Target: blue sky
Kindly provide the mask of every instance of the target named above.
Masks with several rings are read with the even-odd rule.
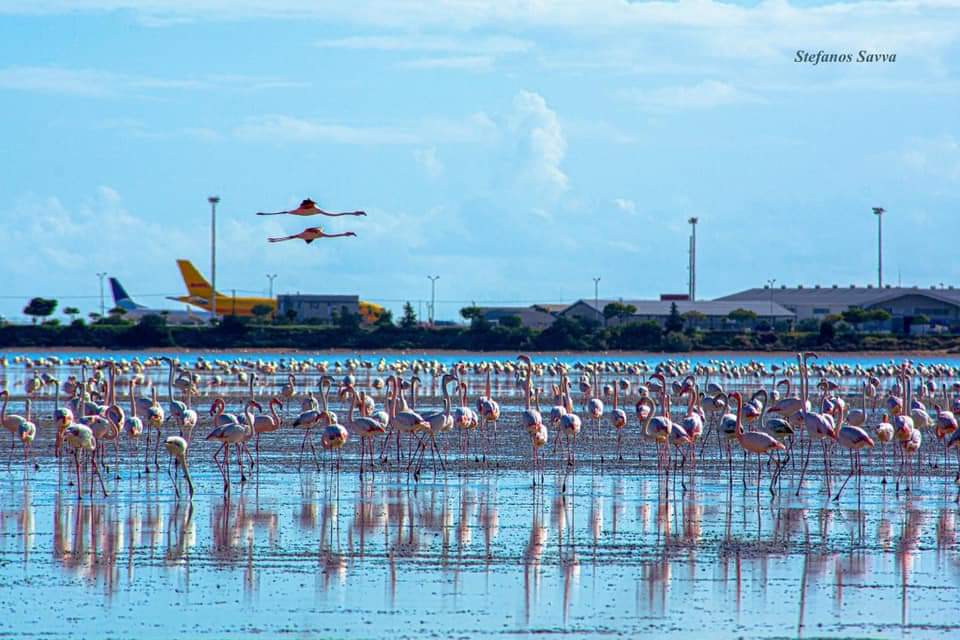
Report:
[[[30,295],[68,296],[85,311],[98,307],[96,272],[107,271],[150,305],[183,289],[173,260],[184,256],[209,271],[208,194],[220,194],[218,284],[221,290],[264,291],[267,273],[276,273],[279,292],[356,293],[375,302],[428,298],[428,274],[438,274],[438,317],[453,318],[464,301],[564,302],[593,295],[592,276],[601,276],[601,297],[645,298],[686,289],[688,216],[700,216],[698,295],[710,298],[776,278],[779,283],[864,284],[876,280],[874,205],[885,206],[885,279],[919,285],[960,284],[960,261],[955,260],[960,180],[960,5],[954,1],[720,3],[707,0],[631,3],[618,0],[498,1],[493,0],[310,2],[303,0],[75,0],[0,0],[0,117],[4,123],[0,215],[4,233],[0,315],[16,318]],[[300,231],[302,219],[256,218],[252,212],[292,206],[308,195],[329,209],[366,209],[370,217],[329,221],[327,229],[357,231],[355,239],[267,245],[266,236]],[[895,64],[802,64],[793,62],[796,51],[897,53]]]

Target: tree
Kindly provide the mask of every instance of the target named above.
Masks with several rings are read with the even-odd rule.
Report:
[[[404,304],[402,318],[400,322],[400,326],[405,329],[410,329],[416,327],[417,323],[417,317],[412,305],[409,301]]]
[[[684,320],[679,314],[676,302],[671,302],[670,314],[665,323],[665,328],[667,333],[674,332],[679,332],[683,330],[684,326]]]
[[[387,326],[393,326],[393,321],[392,312],[388,309],[383,309],[379,315],[373,325],[380,327]]]
[[[853,326],[854,328],[859,329],[860,325],[869,319],[869,315],[867,311],[859,307],[853,307],[844,311],[840,314],[843,320]]]
[[[472,322],[478,318],[482,317],[483,313],[483,309],[475,305],[471,305],[460,309],[460,313],[461,317]]]
[[[257,304],[252,307],[251,311],[255,317],[259,320],[263,320],[273,312],[273,308],[271,305],[263,304]]]
[[[625,304],[618,301],[610,302],[604,307],[603,312],[605,323],[613,318],[617,318],[622,323],[628,318],[636,313],[636,306],[629,304]]]
[[[360,326],[361,320],[359,315],[351,313],[344,305],[336,317],[336,324],[342,329],[349,331],[356,331]]]
[[[731,320],[739,324],[751,323],[756,321],[758,317],[756,313],[750,310],[742,308],[737,308],[730,312],[729,312],[727,317]]]
[[[36,297],[30,300],[28,304],[23,310],[24,315],[32,316],[33,324],[36,324],[38,318],[46,318],[53,314],[57,306],[58,302],[55,300]]]
[[[498,319],[498,324],[502,327],[510,329],[519,329],[522,325],[522,320],[519,316],[513,315],[507,315],[509,316],[504,316]]]
[[[108,313],[111,317],[122,318],[127,312],[126,310],[118,306],[109,309]]]
[[[80,311],[78,308],[72,306],[64,308],[62,312],[70,317],[71,321],[75,320],[77,315],[79,315]]]
[[[825,319],[820,323],[818,341],[821,344],[829,343],[833,341],[835,337],[835,327],[833,321]]]
[[[297,313],[295,309],[291,307],[291,308],[286,309],[285,314],[284,314],[288,322],[289,323],[293,323],[297,317]]]
[[[872,309],[867,312],[867,321],[880,323],[889,322],[893,315],[884,309]]]

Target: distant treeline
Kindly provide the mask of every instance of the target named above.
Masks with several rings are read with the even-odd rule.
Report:
[[[388,320],[368,327],[350,320],[334,325],[280,324],[226,316],[217,326],[169,326],[162,316],[148,316],[135,323],[118,318],[106,318],[91,324],[78,319],[69,324],[0,325],[0,347],[79,347],[115,349],[177,347],[195,349],[283,348],[310,350],[338,349],[400,349],[494,351],[625,350],[683,352],[702,350],[761,351],[793,351],[806,348],[842,351],[876,350],[960,350],[960,337],[947,335],[905,336],[891,333],[869,334],[823,321],[815,331],[703,331],[687,328],[667,331],[654,321],[639,322],[613,326],[578,318],[559,317],[551,326],[541,331],[518,326],[500,326],[475,317],[468,326],[424,327],[412,321],[397,325]]]

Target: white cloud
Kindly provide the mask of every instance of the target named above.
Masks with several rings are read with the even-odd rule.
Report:
[[[739,89],[730,84],[712,80],[706,80],[693,85],[662,87],[650,90],[631,89],[623,92],[624,96],[646,109],[659,111],[711,109],[718,107],[738,104],[762,102],[759,96]]]
[[[531,41],[511,37],[465,38],[458,38],[442,35],[404,34],[400,35],[372,35],[327,39],[316,42],[317,46],[327,48],[366,50],[439,52],[454,53],[467,53],[497,55],[526,52],[534,48]]]
[[[547,104],[544,98],[535,92],[522,91],[514,98],[514,108],[512,127],[521,146],[525,165],[524,172],[531,183],[555,194],[567,190],[570,182],[561,167],[561,163],[566,153],[567,144],[558,116]]]
[[[945,134],[940,136],[931,138],[915,138],[910,140],[907,148],[902,154],[901,158],[904,165],[917,172],[939,179],[945,179],[953,182],[960,181],[960,142],[951,135]]]
[[[190,90],[228,90],[243,92],[271,89],[306,87],[308,83],[279,79],[237,75],[219,75],[180,79],[162,78],[121,74],[103,70],[87,68],[71,68],[56,66],[11,66],[0,70],[0,89],[36,92],[87,97],[111,97],[147,95],[153,92],[170,92]]]
[[[430,147],[431,148],[418,149],[414,150],[414,157],[417,162],[423,169],[430,178],[437,178],[441,176],[444,170],[444,164],[438,159],[436,148]]]
[[[474,56],[429,57],[403,61],[399,63],[400,67],[409,69],[442,70],[491,71],[495,66],[495,57],[479,55]]]
[[[621,198],[615,198],[614,203],[619,210],[631,215],[637,214],[637,208],[636,204],[633,200],[629,199]]]
[[[246,141],[276,143],[303,143],[326,142],[345,144],[375,145],[380,144],[414,144],[420,141],[418,136],[411,132],[400,129],[385,127],[366,127],[318,122],[284,115],[267,115],[248,119],[233,130],[235,136]]]

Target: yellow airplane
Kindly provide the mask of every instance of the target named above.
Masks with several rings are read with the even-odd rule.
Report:
[[[168,298],[196,306],[208,311],[212,311],[211,295],[216,295],[216,310],[219,315],[254,316],[253,308],[260,305],[269,307],[272,314],[276,309],[276,301],[270,298],[262,297],[239,297],[227,296],[218,292],[214,293],[210,283],[201,275],[189,260],[179,259],[177,263],[188,292],[187,296]]]

